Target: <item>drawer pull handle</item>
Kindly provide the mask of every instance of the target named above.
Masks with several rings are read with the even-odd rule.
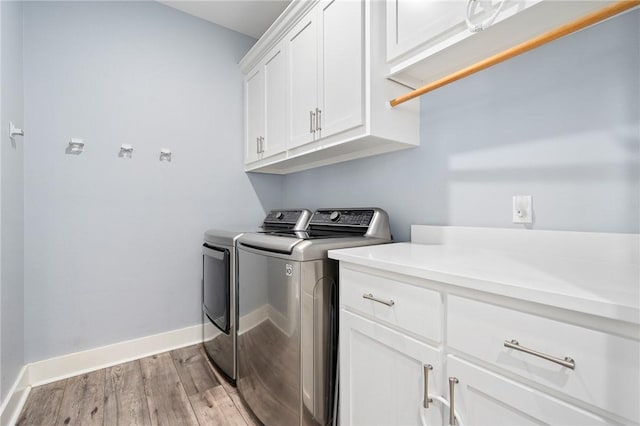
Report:
[[[505,347],[513,349],[527,353],[544,359],[561,365],[567,368],[571,369],[575,369],[575,361],[570,357],[564,357],[564,359],[559,358],[548,355],[525,347],[521,346],[519,342],[515,339],[507,340],[503,343]]]
[[[433,370],[433,366],[430,364],[425,364],[423,365],[424,373],[424,394],[423,407],[426,409],[430,408],[429,407],[429,403],[433,402],[433,399],[429,397],[428,387],[428,383],[429,371]]]
[[[459,383],[459,380],[455,377],[449,377],[448,382],[449,380],[449,425],[454,426],[456,425],[455,406],[455,397],[454,390],[455,384]]]
[[[365,292],[362,297],[385,305],[388,306],[394,306],[395,303],[394,300],[383,300],[375,297],[370,293],[366,294]]]

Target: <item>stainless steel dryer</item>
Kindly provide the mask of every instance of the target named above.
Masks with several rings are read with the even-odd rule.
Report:
[[[338,274],[337,262],[327,258],[327,251],[333,249],[386,243],[391,241],[388,216],[383,210],[375,208],[351,208],[347,209],[319,209],[313,215],[306,231],[280,231],[264,233],[246,233],[239,238],[237,243],[240,326],[238,330],[238,387],[240,394],[256,416],[266,425],[325,425],[331,423],[333,402],[337,344]]]
[[[237,311],[236,258],[236,243],[242,232],[214,229],[205,232],[203,248],[202,295],[203,343],[205,351],[212,362],[234,384],[237,377]],[[259,232],[265,232],[277,230],[282,231],[297,229],[305,229],[312,213],[304,208],[295,210],[273,210],[266,217]]]

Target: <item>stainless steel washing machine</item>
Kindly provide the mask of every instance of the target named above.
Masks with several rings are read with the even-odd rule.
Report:
[[[337,356],[338,264],[327,257],[327,251],[333,249],[387,243],[391,241],[388,216],[383,210],[375,208],[351,208],[347,209],[319,209],[313,215],[305,232],[283,231],[243,234],[237,241],[239,308],[242,317],[238,331],[238,388],[241,396],[261,422],[268,426],[285,425],[327,425],[332,419]]]

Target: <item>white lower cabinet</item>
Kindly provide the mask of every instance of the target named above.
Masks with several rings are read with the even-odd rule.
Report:
[[[401,333],[344,310],[341,312],[340,357],[341,380],[340,397],[340,425],[415,425],[420,424],[437,425],[442,424],[442,404],[434,400],[425,410],[424,391],[426,385],[429,394],[440,394],[443,375],[440,351]]]
[[[546,307],[520,299],[513,299],[472,290],[465,290],[446,284],[340,262],[340,419],[342,425],[520,425],[539,424],[572,425],[640,424],[640,328],[635,324],[609,320],[565,309]],[[425,371],[427,391],[434,399],[426,410],[424,401]],[[449,409],[453,405],[456,419],[452,422]]]
[[[448,395],[449,401],[453,401],[456,423],[461,426],[470,425],[485,425],[500,426],[553,424],[574,425],[597,425],[616,424],[611,420],[593,414],[534,389],[450,355],[447,360],[447,376],[455,380],[453,387],[453,397]],[[446,423],[451,424],[450,413],[446,414]]]

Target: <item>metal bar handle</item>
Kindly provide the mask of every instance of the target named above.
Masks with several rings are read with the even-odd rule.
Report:
[[[504,340],[504,346],[508,348],[513,349],[539,357],[544,359],[561,365],[572,370],[575,369],[575,362],[573,358],[569,357],[564,357],[564,359],[548,355],[525,347],[521,346],[519,342],[515,339],[510,340]]]
[[[310,133],[315,133],[315,122],[314,124],[315,118],[315,113],[314,111],[310,111]]]
[[[263,153],[264,153],[264,138],[262,135],[260,138],[260,152]]]
[[[322,111],[318,108],[316,106],[316,129],[317,131],[321,131],[322,130],[321,123],[321,117]]]
[[[433,399],[428,396],[429,395],[428,388],[428,383],[429,371],[433,370],[433,366],[430,364],[425,364],[423,365],[424,375],[424,392],[423,407],[426,409],[430,408],[429,407],[429,403],[433,403]]]
[[[260,152],[260,137],[256,137],[256,153],[259,154]]]
[[[454,390],[455,384],[459,383],[459,380],[455,377],[449,377],[449,415],[449,426],[456,426],[455,407],[455,397]]]
[[[389,306],[394,306],[395,303],[394,300],[385,300],[374,297],[371,293],[366,294],[366,293],[361,297]]]

